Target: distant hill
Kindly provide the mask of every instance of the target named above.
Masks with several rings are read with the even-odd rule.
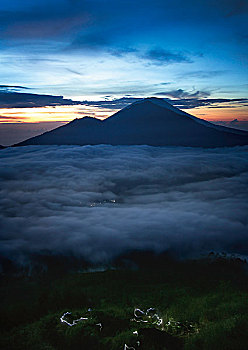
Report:
[[[1,145],[0,144],[0,149],[4,149],[5,147]]]
[[[17,144],[17,146],[34,145],[95,145],[99,144],[122,145],[136,145],[169,146],[211,147],[220,147],[242,145],[248,145],[248,132],[216,125],[190,115],[171,105],[163,99],[155,98],[147,98],[130,105],[103,121],[89,117],[85,117],[80,119],[76,119],[69,123],[39,136],[33,137]]]

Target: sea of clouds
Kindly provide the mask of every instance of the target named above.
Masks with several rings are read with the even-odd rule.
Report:
[[[0,255],[20,264],[24,264],[37,255],[72,256],[85,259],[91,263],[104,264],[126,252],[134,250],[150,250],[156,252],[168,252],[180,257],[189,257],[203,254],[213,251],[248,255],[248,147],[242,147],[215,149],[198,149],[177,147],[123,146],[101,146],[34,146],[11,148],[0,151]]]

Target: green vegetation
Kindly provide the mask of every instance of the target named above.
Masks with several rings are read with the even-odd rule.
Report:
[[[248,279],[246,272],[247,265],[239,260],[220,258],[186,262],[176,262],[170,261],[135,270],[111,270],[103,272],[85,273],[66,273],[59,276],[51,273],[31,277],[23,276],[5,276],[1,278],[0,296],[1,300],[1,328],[0,348],[7,350],[43,350],[94,349],[123,350],[125,344],[136,349],[153,350],[157,349],[214,350],[246,350],[248,342]],[[145,311],[151,307],[155,308],[158,315],[163,321],[161,325],[148,315],[138,317],[134,317],[134,309],[138,308]],[[60,317],[68,311],[73,313],[67,317],[69,321],[83,317],[88,317],[71,327],[60,321]],[[99,321],[104,326],[100,331]],[[142,319],[147,322],[136,322]]]

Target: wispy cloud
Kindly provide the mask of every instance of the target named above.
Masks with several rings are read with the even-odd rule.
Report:
[[[180,99],[172,101],[171,100],[172,104],[179,108],[186,109],[190,109],[199,107],[220,108],[234,108],[235,104],[240,107],[247,105],[248,99],[244,98],[236,99],[214,98],[204,98],[206,99],[198,98],[191,98],[189,99]]]
[[[153,64],[159,65],[177,63],[192,63],[193,61],[183,53],[177,52],[175,52],[161,48],[155,48],[147,51],[142,55],[140,56],[149,62]]]
[[[0,93],[5,92],[17,92],[21,90],[28,90],[29,88],[27,87],[15,85],[0,85]]]
[[[208,91],[195,91],[189,92],[182,89],[179,89],[175,90],[170,90],[162,92],[156,93],[157,96],[161,95],[162,96],[166,96],[170,98],[182,99],[183,98],[189,99],[190,98],[206,98],[210,96],[212,94]]]
[[[224,75],[227,72],[223,70],[196,70],[198,71],[185,72],[178,74],[178,78],[183,78],[183,79],[187,78],[192,79],[190,78],[203,79],[207,79],[216,77]]]

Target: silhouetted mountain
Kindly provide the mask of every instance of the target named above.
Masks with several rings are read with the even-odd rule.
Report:
[[[0,144],[0,149],[4,149],[5,147],[1,145]]]
[[[18,144],[18,146],[31,145],[93,145],[100,144],[123,145],[139,145],[143,144],[155,146],[180,146],[203,147],[220,147],[227,146],[244,145],[248,144],[248,132],[216,125],[195,117],[180,110],[162,99],[154,98],[148,98],[132,104],[103,121],[94,118],[88,117],[80,119],[76,119],[65,125],[43,134],[29,139]]]

